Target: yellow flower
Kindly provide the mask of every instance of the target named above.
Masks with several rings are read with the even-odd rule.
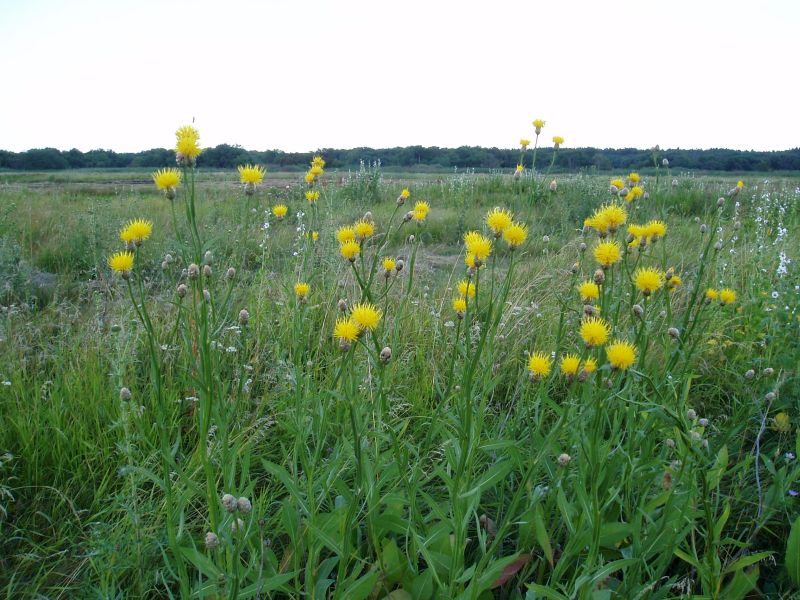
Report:
[[[118,252],[108,257],[108,265],[112,270],[121,274],[126,275],[132,270],[134,262],[134,255],[130,252]]]
[[[409,198],[411,194],[409,189],[405,188],[401,191],[400,195],[403,199],[407,199]]]
[[[595,213],[595,219],[604,225],[607,230],[615,231],[625,223],[627,219],[627,212],[623,206],[616,204],[609,204],[602,207],[597,211]]]
[[[644,193],[643,189],[639,186],[633,186],[630,191],[631,194],[636,198],[642,197]]]
[[[324,171],[322,167],[318,166],[312,166],[308,173],[312,174],[315,178],[321,177],[324,173]]]
[[[345,242],[340,245],[340,252],[342,256],[352,262],[359,255],[360,251],[360,245],[357,241],[351,240]]]
[[[463,280],[458,283],[458,289],[460,296],[467,298],[474,298],[476,293],[474,284],[466,280]]]
[[[552,358],[548,353],[540,352],[535,352],[530,355],[528,363],[528,369],[531,375],[535,379],[539,379],[545,377],[550,374],[552,363]]]
[[[605,344],[610,333],[610,327],[608,323],[601,318],[595,317],[589,317],[582,320],[580,331],[580,336],[588,347],[600,346]]]
[[[311,203],[316,203],[319,199],[320,195],[318,191],[310,190],[305,192],[305,196],[306,200]]]
[[[139,245],[144,241],[149,238],[152,232],[152,222],[140,219],[136,219],[129,222],[120,232],[120,238],[123,242],[132,243]]]
[[[580,364],[580,360],[578,356],[573,354],[566,354],[561,360],[560,365],[560,369],[563,375],[572,376],[577,375]]]
[[[741,180],[739,180],[736,185],[736,186],[738,189],[742,189],[744,186],[745,185],[743,181]]]
[[[545,121],[541,119],[535,119],[532,123],[534,127],[537,131],[536,130],[537,135],[539,134],[541,129],[545,126]]]
[[[718,299],[719,297],[719,293],[716,289],[712,288],[708,288],[705,293],[705,298],[712,301]]]
[[[315,179],[315,175],[309,171],[305,174],[304,178],[307,184],[312,185]]]
[[[522,223],[513,223],[504,229],[502,236],[504,240],[509,246],[511,249],[515,249],[524,243],[527,237],[527,226]]]
[[[467,253],[465,256],[465,262],[466,266],[472,268],[476,268],[475,256],[471,253]]]
[[[453,299],[452,305],[453,309],[457,314],[462,315],[466,312],[467,308],[467,303],[465,297],[458,297]]]
[[[322,169],[326,165],[325,161],[321,156],[317,155],[318,156],[314,156],[311,162],[312,167],[318,167]]]
[[[424,201],[419,201],[415,203],[414,208],[412,212],[414,220],[419,223],[423,222],[426,218],[430,209],[428,202]]]
[[[166,168],[168,169],[157,170],[152,176],[154,182],[158,190],[173,190],[180,184],[181,178],[181,172],[174,168]]]
[[[556,147],[560,146],[560,145],[564,144],[564,138],[560,136],[553,136],[552,140]]]
[[[492,246],[492,241],[476,231],[473,231],[465,233],[464,238],[465,245],[468,252],[473,254],[477,260],[482,262],[491,254]]]
[[[719,299],[722,304],[730,304],[736,301],[737,296],[735,291],[729,288],[723,288],[719,293]]]
[[[597,362],[595,358],[590,357],[585,360],[583,366],[583,370],[588,374],[593,373],[597,368]]]
[[[393,259],[388,257],[383,259],[382,264],[384,270],[388,272],[390,272],[394,270],[396,266],[396,261]]]
[[[640,176],[637,172],[633,172],[628,175],[628,181],[634,183],[638,183],[640,180]]]
[[[523,139],[520,140],[520,146],[524,149],[525,149],[530,145],[531,141],[528,139],[523,138]]]
[[[667,281],[667,285],[670,292],[674,292],[682,283],[682,279],[679,275],[675,274]]]
[[[658,289],[660,289],[664,282],[664,274],[656,268],[647,268],[639,268],[634,274],[634,278],[635,286],[646,296],[648,296]]]
[[[598,244],[594,249],[593,253],[595,258],[600,265],[607,268],[617,262],[621,259],[621,249],[619,245],[616,241],[606,241]]]
[[[486,224],[493,232],[498,237],[512,222],[512,215],[506,208],[494,207],[487,215],[485,220]]]
[[[645,225],[644,228],[646,236],[650,238],[652,242],[653,241],[664,236],[666,232],[666,226],[663,221],[657,220],[652,220]]]
[[[294,285],[294,289],[296,296],[300,299],[305,299],[308,295],[310,291],[310,284],[303,282],[298,282]]]
[[[789,433],[791,430],[791,424],[789,415],[785,412],[778,412],[773,419],[772,429],[780,433]]]
[[[617,190],[622,190],[625,186],[625,185],[622,179],[616,178],[618,179],[612,179],[610,183],[611,186],[617,188]]]
[[[176,132],[176,144],[175,151],[179,158],[183,158],[192,159],[197,157],[202,151],[199,145],[199,133],[193,126],[182,126]]]
[[[516,173],[522,173],[524,170],[524,166],[521,164],[517,164],[516,167]]]
[[[247,164],[249,165],[238,166],[238,170],[240,175],[240,182],[246,184],[250,184],[254,185],[261,184],[265,175],[265,168],[261,166],[256,166]]]
[[[588,280],[578,286],[578,291],[582,301],[586,303],[598,299],[600,291],[599,286],[592,281]]]
[[[281,204],[279,204],[272,207],[272,212],[275,217],[279,219],[283,219],[286,215],[288,211],[288,206]]]
[[[318,240],[319,236],[319,232],[317,231],[312,231],[308,233],[313,242],[315,242]]]
[[[361,330],[374,330],[377,326],[381,318],[382,314],[380,310],[370,303],[359,303],[352,307],[350,318],[358,325]]]
[[[636,360],[636,349],[634,345],[624,340],[616,340],[606,347],[606,355],[609,362],[614,369],[626,370],[632,366]]]
[[[362,240],[372,236],[375,230],[374,225],[372,222],[362,219],[354,223],[353,229],[357,237]]]
[[[360,331],[359,325],[351,318],[341,317],[343,318],[338,319],[335,325],[334,332],[334,337],[348,342],[352,342],[356,340]]]
[[[338,229],[336,233],[336,237],[339,243],[343,244],[347,242],[355,240],[356,234],[354,228],[351,226],[343,226]]]

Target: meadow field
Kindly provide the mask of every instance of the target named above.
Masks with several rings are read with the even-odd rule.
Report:
[[[771,175],[735,177],[672,173],[661,155],[643,172],[548,174],[546,164],[531,170],[531,150],[521,152],[520,173],[389,174],[372,164],[357,172],[328,172],[317,158],[306,173],[206,171],[183,127],[176,171],[147,171],[0,173],[0,591],[11,598],[96,598],[521,599],[794,598],[800,578],[800,456],[798,363],[800,359],[800,178]]]

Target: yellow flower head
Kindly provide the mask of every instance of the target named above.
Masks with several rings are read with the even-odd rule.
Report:
[[[642,196],[643,196],[644,192],[643,188],[637,185],[638,186],[633,186],[630,191],[634,198],[638,198]]]
[[[453,299],[452,304],[453,310],[458,314],[462,315],[466,313],[467,307],[467,303],[465,297],[458,297]]]
[[[137,219],[129,222],[120,232],[120,238],[123,242],[140,244],[149,238],[152,232],[153,222]]]
[[[608,224],[595,213],[594,214],[586,218],[583,223],[584,227],[589,227],[596,230],[600,234],[604,234],[608,233]]]
[[[361,330],[374,330],[377,326],[381,318],[382,314],[380,310],[370,303],[360,303],[353,306],[351,311],[350,318],[358,325]]]
[[[308,172],[314,176],[316,178],[321,177],[324,173],[324,171],[322,167],[318,166],[312,166]]]
[[[619,245],[616,241],[607,241],[603,242],[600,242],[594,249],[593,253],[596,260],[600,265],[607,268],[617,262],[621,259],[621,249]]]
[[[196,158],[202,151],[199,145],[199,132],[193,126],[182,126],[176,132],[176,145],[175,150],[178,157],[184,157],[190,159]]]
[[[580,331],[580,335],[586,345],[590,347],[601,346],[607,342],[610,331],[610,327],[608,323],[601,318],[595,317],[589,317],[582,320]]]
[[[640,176],[637,172],[633,172],[628,175],[628,181],[634,183],[638,183],[640,180]]]
[[[556,147],[560,146],[560,145],[564,144],[564,138],[560,136],[553,136],[552,140]]]
[[[719,291],[713,288],[708,288],[705,293],[705,298],[712,301],[718,299],[719,297]]]
[[[333,334],[335,338],[349,342],[352,342],[356,340],[360,332],[359,326],[352,318],[342,317],[336,322]]]
[[[545,121],[541,119],[535,119],[532,123],[534,127],[537,131],[536,132],[538,136],[539,130],[541,130],[545,125]]]
[[[561,373],[567,376],[573,376],[577,375],[580,364],[580,360],[578,356],[574,354],[567,354],[561,359],[560,366]]]
[[[610,185],[618,190],[622,190],[625,186],[624,181],[621,179],[617,178],[611,180]]]
[[[305,299],[308,295],[310,291],[310,284],[303,282],[298,282],[294,285],[294,289],[296,296],[300,299]]]
[[[249,165],[242,165],[238,166],[238,171],[240,175],[240,182],[244,184],[249,184],[256,185],[261,184],[265,175],[265,168],[261,166],[256,166],[247,164]]]
[[[364,219],[361,219],[354,224],[353,229],[357,237],[362,240],[374,235],[375,228],[373,223]]]
[[[653,220],[649,222],[644,226],[646,235],[651,239],[651,241],[664,237],[667,229],[663,221],[657,220]]]
[[[528,362],[528,369],[530,373],[536,380],[547,376],[551,372],[552,360],[550,354],[542,352],[535,352],[530,355]]]
[[[352,262],[359,255],[360,251],[360,245],[357,241],[351,240],[345,242],[340,245],[340,252],[342,256]]]
[[[475,231],[464,233],[464,240],[467,251],[475,256],[475,258],[482,262],[491,254],[492,246],[491,240]]]
[[[130,252],[118,252],[108,257],[108,266],[114,271],[124,275],[128,274],[132,270],[134,262],[134,255]]]
[[[791,424],[789,415],[785,412],[779,412],[774,416],[772,427],[776,432],[781,433],[789,433],[791,430]]]
[[[506,228],[512,224],[512,214],[505,208],[496,207],[487,214],[485,223],[493,232],[498,237]]]
[[[312,190],[310,190],[305,192],[305,197],[308,202],[313,203],[317,202],[319,199],[320,195],[318,191]]]
[[[636,349],[634,345],[624,340],[616,340],[606,347],[606,355],[609,362],[614,369],[626,370],[632,366],[636,360]]]
[[[338,229],[336,233],[336,239],[342,244],[351,241],[355,240],[356,234],[355,229],[351,226],[343,226]]]
[[[525,149],[530,145],[531,141],[528,139],[522,138],[524,139],[520,139],[520,146],[524,149]]]
[[[416,222],[420,223],[424,221],[429,213],[430,209],[429,202],[423,201],[416,202],[412,212],[413,218]]]
[[[674,292],[682,283],[682,280],[680,276],[675,274],[666,282],[668,288],[670,292]]]
[[[458,290],[461,297],[468,298],[474,298],[476,293],[475,286],[473,283],[466,280],[461,280],[458,284]]]
[[[393,258],[385,257],[382,262],[382,266],[385,271],[390,272],[394,270],[396,266],[396,262]]]
[[[465,256],[464,260],[467,267],[475,269],[476,268],[486,266],[480,263],[476,263],[474,254],[468,252]]]
[[[315,179],[315,175],[309,171],[305,174],[304,179],[306,183],[310,185],[314,183]]]
[[[600,289],[598,285],[592,281],[588,280],[581,283],[578,287],[578,291],[582,301],[585,302],[591,302],[599,298]]]
[[[737,296],[735,291],[729,288],[723,288],[719,293],[719,299],[722,304],[730,304],[736,301]]]
[[[527,226],[522,223],[511,223],[503,232],[503,238],[510,248],[515,249],[524,243],[527,237]]]
[[[309,231],[310,238],[311,238],[313,242],[316,242],[318,240],[319,236],[319,232],[317,231],[311,231],[310,233]]]
[[[274,216],[278,219],[283,219],[286,215],[288,211],[288,206],[281,204],[279,204],[272,207],[272,212]]]
[[[311,162],[312,167],[318,167],[322,169],[324,168],[326,163],[325,161],[321,156],[317,155],[318,156],[314,156]]]
[[[168,169],[157,170],[152,176],[154,182],[158,190],[173,190],[180,184],[181,178],[181,173],[178,169],[172,168],[166,168]]]
[[[736,186],[738,189],[742,189],[745,185],[743,181],[741,180],[739,180],[736,185]]]
[[[401,191],[400,195],[403,199],[407,199],[409,198],[411,194],[409,189],[405,188]]]
[[[583,370],[588,374],[593,373],[597,368],[597,362],[595,358],[590,357],[585,360],[583,366]]]
[[[602,223],[605,224],[607,229],[611,231],[615,231],[625,223],[627,219],[627,213],[624,207],[618,204],[609,204],[604,206],[595,213],[595,217]]]
[[[516,167],[516,173],[522,173],[524,170],[524,166],[521,164],[517,164]]]
[[[647,267],[649,268],[639,268],[634,274],[634,279],[635,285],[646,297],[661,288],[664,282],[664,274],[658,269]]]

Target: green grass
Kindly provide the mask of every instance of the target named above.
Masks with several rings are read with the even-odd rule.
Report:
[[[707,598],[792,597],[796,590],[787,537],[800,512],[790,490],[800,490],[797,435],[800,292],[796,286],[798,197],[794,179],[747,179],[745,190],[716,207],[737,181],[717,176],[644,181],[650,197],[629,207],[629,223],[664,219],[668,235],[607,271],[600,314],[612,323],[613,335],[636,343],[639,361],[626,373],[612,371],[602,350],[586,351],[577,334],[583,309],[574,287],[594,274],[595,233],[582,233],[583,219],[609,199],[607,177],[558,175],[558,191],[547,192],[548,180],[513,180],[509,175],[392,175],[371,168],[360,174],[327,174],[316,208],[304,202],[298,174],[280,174],[246,198],[230,172],[197,172],[197,241],[192,244],[183,191],[175,201],[178,242],[170,202],[150,188],[147,172],[0,173],[0,303],[0,516],[0,587],[7,597],[518,598],[672,598],[686,592]],[[478,282],[478,299],[462,321],[450,308],[458,282],[467,276],[461,240],[495,206],[507,207],[528,225],[528,242],[512,254],[500,238]],[[386,281],[380,271],[366,290],[338,251],[334,232],[367,212],[372,214],[378,235],[355,264],[364,283],[375,252],[404,260],[405,268]],[[370,296],[383,312],[380,326],[343,353],[332,336],[340,298],[351,305]],[[153,220],[153,234],[137,252],[131,290],[141,313],[133,306],[126,282],[109,272],[105,257],[120,249],[119,230],[132,217]],[[635,264],[675,269],[683,283],[673,294],[661,290],[645,302],[628,280]],[[558,374],[558,359],[566,352],[596,356],[601,367],[583,383]],[[526,372],[528,351],[556,352],[551,375],[532,382]],[[706,287],[731,287],[739,296],[732,306],[702,303]],[[398,222],[419,198],[433,207],[424,225]],[[220,501],[225,492],[251,500],[253,511],[228,513]],[[181,273],[192,262],[202,263],[208,250],[211,274],[194,282]],[[385,237],[402,186],[413,193]],[[307,303],[296,301],[292,285],[302,279],[312,286]],[[268,215],[277,202],[291,208],[282,222]],[[43,272],[54,274],[51,290],[33,285]],[[781,251],[792,261],[785,276],[777,275]],[[221,541],[215,549],[204,545],[209,530]],[[779,412],[790,416],[788,430],[775,424]],[[645,306],[643,322],[631,313],[635,303]],[[175,293],[179,282],[190,286],[185,299]],[[392,349],[388,364],[378,358],[384,346]],[[130,388],[132,400],[120,400],[120,388]],[[316,244],[302,234],[319,230]],[[666,331],[678,327],[677,342]]]

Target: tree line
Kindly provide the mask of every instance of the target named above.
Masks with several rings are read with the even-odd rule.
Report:
[[[274,170],[300,170],[306,168],[314,155],[319,154],[325,158],[327,167],[338,169],[359,168],[361,163],[373,164],[379,161],[382,167],[413,171],[471,168],[481,170],[514,169],[520,158],[520,150],[466,146],[451,148],[414,146],[377,149],[363,147],[350,149],[321,149],[315,152],[285,152],[278,150],[255,151],[232,145],[222,144],[205,150],[198,161],[202,168],[232,168],[245,163],[260,164]],[[76,149],[64,151],[53,148],[40,148],[17,153],[0,149],[0,169],[23,170],[49,170],[91,168],[159,168],[174,165],[174,154],[172,150],[158,148],[132,153],[121,153],[102,149],[83,152]],[[725,149],[694,150],[690,149],[670,149],[659,151],[657,161],[667,158],[671,168],[686,170],[732,171],[800,171],[800,148],[781,151],[745,151]],[[554,170],[575,170],[592,168],[603,171],[636,170],[654,166],[653,150],[634,149],[562,148],[556,151]],[[537,152],[537,166],[541,169],[550,165],[555,150],[541,147]],[[531,150],[525,154],[526,167],[530,166]]]

